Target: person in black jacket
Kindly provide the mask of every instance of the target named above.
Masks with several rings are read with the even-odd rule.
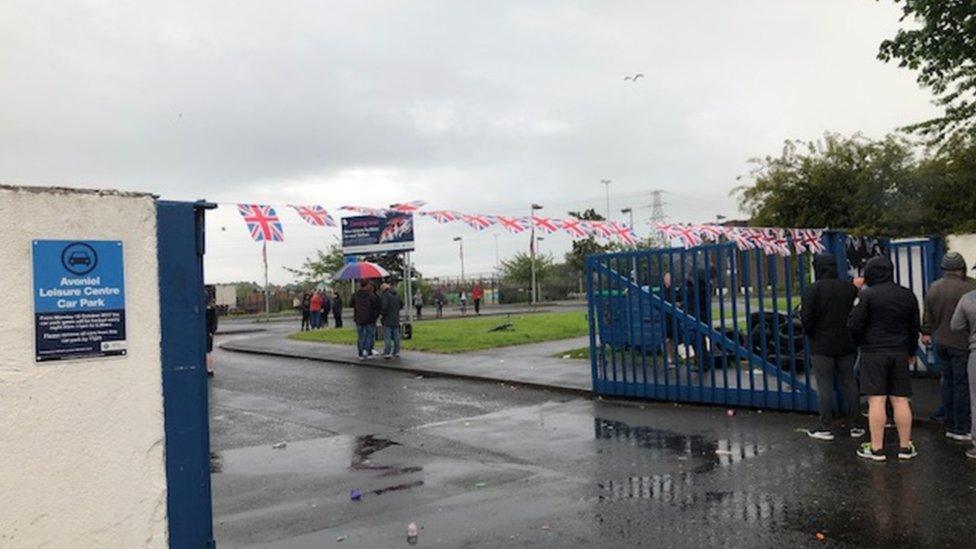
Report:
[[[206,305],[205,314],[206,346],[205,366],[207,377],[214,377],[213,358],[212,353],[213,349],[214,339],[218,326],[218,312],[216,307],[215,296],[216,289],[214,285],[205,285],[205,294]]]
[[[331,297],[332,315],[333,315],[335,328],[342,328],[343,325],[342,320],[342,316],[343,302],[341,296],[333,290],[331,293]]]
[[[865,268],[865,282],[867,286],[862,292],[848,320],[848,327],[854,342],[860,346],[860,377],[862,393],[868,396],[869,412],[870,442],[862,444],[857,453],[862,458],[883,462],[886,458],[883,449],[884,429],[886,421],[885,400],[891,401],[900,443],[898,455],[899,459],[911,459],[917,455],[917,450],[911,439],[912,413],[910,405],[911,387],[909,369],[917,349],[920,325],[918,300],[912,291],[893,282],[893,264],[884,256],[870,259]]]
[[[375,340],[376,330],[375,324],[380,312],[380,301],[374,292],[372,284],[367,280],[361,280],[360,288],[351,298],[351,303],[357,328],[357,347],[359,360],[368,360],[372,357]]]
[[[840,386],[843,402],[841,415],[850,427],[849,433],[854,439],[864,436],[864,430],[852,424],[859,415],[859,401],[854,373],[854,367],[856,350],[847,327],[847,321],[858,295],[858,290],[851,282],[839,279],[836,258],[830,254],[819,254],[814,257],[813,264],[816,280],[803,291],[801,306],[801,319],[804,332],[808,339],[812,365],[819,397],[819,423],[815,429],[807,431],[809,436],[822,440],[834,440],[834,435],[831,429],[833,417],[833,397],[835,382]]]
[[[400,353],[400,323],[399,316],[403,303],[396,291],[395,286],[390,284],[383,284],[381,287],[380,304],[380,312],[384,343],[383,359],[398,358]]]

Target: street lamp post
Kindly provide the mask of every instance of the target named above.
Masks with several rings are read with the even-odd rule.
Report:
[[[463,238],[459,236],[452,239],[459,243],[459,252],[461,271],[461,284],[463,287],[465,276],[464,264],[463,243]]]
[[[626,208],[621,209],[621,213],[625,214],[629,214],[630,227],[632,231],[635,230],[634,225],[634,213],[632,207],[628,207]]]
[[[609,187],[613,180],[607,179],[601,179],[600,182],[605,186],[606,194],[606,220],[609,221],[610,219],[610,202]]]
[[[535,249],[536,245],[535,240],[535,224],[533,218],[536,210],[541,210],[544,206],[533,203],[531,206],[531,212],[530,223],[531,227],[530,238],[530,251],[531,273],[530,301],[532,305],[535,305],[537,300],[536,277],[536,263],[535,259],[536,255]]]

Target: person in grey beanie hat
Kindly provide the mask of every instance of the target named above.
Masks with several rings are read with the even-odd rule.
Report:
[[[935,344],[935,352],[941,367],[941,405],[945,415],[946,438],[962,442],[971,440],[970,425],[971,416],[967,365],[969,352],[968,332],[964,330],[953,330],[951,324],[953,314],[963,295],[976,289],[976,282],[966,276],[966,262],[960,253],[950,251],[942,258],[941,265],[945,275],[931,286],[925,298],[921,330],[923,345]]]

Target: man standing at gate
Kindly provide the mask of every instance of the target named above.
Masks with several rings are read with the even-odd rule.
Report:
[[[966,260],[957,252],[948,252],[943,258],[941,264],[944,276],[933,284],[925,297],[922,328],[922,343],[928,346],[935,342],[935,351],[941,365],[941,400],[945,415],[946,437],[958,441],[968,442],[970,438],[970,415],[969,381],[967,370],[969,340],[967,330],[954,330],[951,325],[952,317],[962,296],[976,289],[976,281],[966,277]]]
[[[374,345],[376,328],[375,324],[380,312],[380,301],[373,291],[373,287],[368,280],[360,280],[360,289],[350,298],[357,330],[357,341],[358,359],[367,360],[371,359]]]
[[[885,401],[891,401],[899,440],[898,459],[913,459],[918,453],[911,438],[912,414],[910,405],[911,389],[909,366],[915,360],[920,326],[918,301],[912,291],[893,282],[893,264],[886,256],[869,259],[864,272],[866,286],[848,320],[848,327],[854,342],[860,346],[860,370],[861,392],[868,396],[870,441],[861,445],[857,452],[858,457],[875,461],[886,461],[886,456],[883,450],[886,418]]]
[[[976,435],[976,290],[963,295],[952,316],[950,327],[954,330],[966,331],[968,335],[968,344],[969,348],[968,367],[969,396],[970,402],[971,434]],[[976,445],[975,445],[965,453],[968,458],[976,459]]]
[[[858,415],[859,401],[854,373],[856,350],[847,327],[847,321],[858,295],[858,290],[851,282],[839,279],[836,258],[830,254],[819,254],[812,261],[817,280],[806,288],[802,295],[801,316],[803,331],[807,337],[819,398],[819,424],[807,432],[810,437],[822,440],[833,440],[835,436],[832,430],[833,410],[833,396],[835,384],[840,387],[842,399],[841,416],[848,426],[850,437],[861,438],[865,431],[854,424]]]

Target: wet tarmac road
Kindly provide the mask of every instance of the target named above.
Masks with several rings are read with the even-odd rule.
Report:
[[[920,426],[915,437],[922,454],[913,462],[877,464],[857,461],[854,440],[815,441],[793,431],[810,425],[810,416],[741,411],[729,418],[724,409],[590,400],[550,392],[459,380],[422,378],[394,371],[218,352],[218,374],[212,385],[212,443],[215,453],[213,483],[216,538],[220,547],[407,547],[406,525],[412,521],[422,527],[418,547],[938,547],[976,547],[976,463],[963,457],[964,446],[946,441],[934,426]],[[362,495],[358,502],[349,497],[354,489]],[[283,450],[271,446],[285,440]]]

